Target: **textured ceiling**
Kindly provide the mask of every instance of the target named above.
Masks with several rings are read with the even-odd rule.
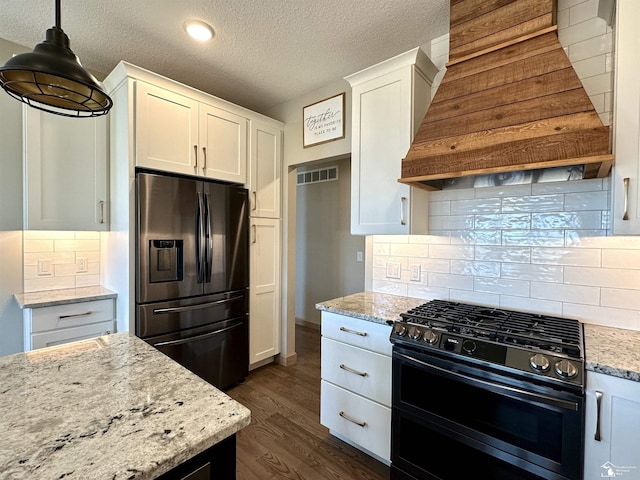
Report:
[[[262,113],[276,105],[415,47],[426,44],[432,39],[448,32],[449,0],[139,0],[61,0],[61,26],[70,38],[71,47],[86,68],[108,74],[121,59]],[[54,0],[0,0],[0,37],[30,48],[43,40],[47,29],[55,23]],[[206,44],[199,44],[187,37],[182,26],[183,21],[191,18],[200,19],[212,25],[216,33],[214,40]]]

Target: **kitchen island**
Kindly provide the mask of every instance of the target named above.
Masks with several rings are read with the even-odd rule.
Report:
[[[0,357],[0,479],[129,479],[184,478],[192,471],[210,469],[213,475],[198,478],[235,478],[235,433],[250,424],[250,410],[130,333],[123,332],[88,340]]]

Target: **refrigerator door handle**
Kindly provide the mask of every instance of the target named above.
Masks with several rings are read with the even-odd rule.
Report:
[[[205,213],[204,217],[205,227],[205,250],[204,265],[205,269],[204,278],[205,283],[211,282],[212,270],[213,246],[213,240],[211,224],[211,215],[210,194],[204,194],[204,201]]]
[[[172,346],[177,345],[188,343],[195,341],[200,340],[213,336],[218,335],[225,332],[242,326],[242,323],[238,323],[231,326],[227,327],[211,332],[193,337],[177,340],[162,342],[153,344],[154,347]]]
[[[203,193],[197,192],[196,233],[196,269],[197,283],[203,283],[204,279],[204,271],[203,264],[205,260],[205,256],[204,251],[205,247],[204,236],[204,208],[202,194]]]
[[[219,305],[232,302],[243,299],[243,296],[235,296],[227,299],[220,300],[212,302],[208,302],[199,304],[177,307],[159,308],[153,310],[153,314],[160,314],[175,313],[195,310],[208,308]]]

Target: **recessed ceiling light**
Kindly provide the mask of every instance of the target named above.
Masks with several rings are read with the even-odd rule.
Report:
[[[198,20],[186,20],[183,25],[186,32],[193,38],[199,41],[206,41],[212,38],[214,34],[213,28],[205,22]]]

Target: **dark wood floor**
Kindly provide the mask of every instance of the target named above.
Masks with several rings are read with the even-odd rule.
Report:
[[[262,367],[251,372],[244,384],[235,386],[227,391],[229,395],[249,408],[252,413],[251,425],[237,433],[237,480],[275,480],[288,479],[321,480],[330,479],[389,480],[389,468],[347,444],[330,435],[327,429],[319,423],[320,389],[320,332],[312,328],[296,325],[297,364],[288,367],[272,364]]]

